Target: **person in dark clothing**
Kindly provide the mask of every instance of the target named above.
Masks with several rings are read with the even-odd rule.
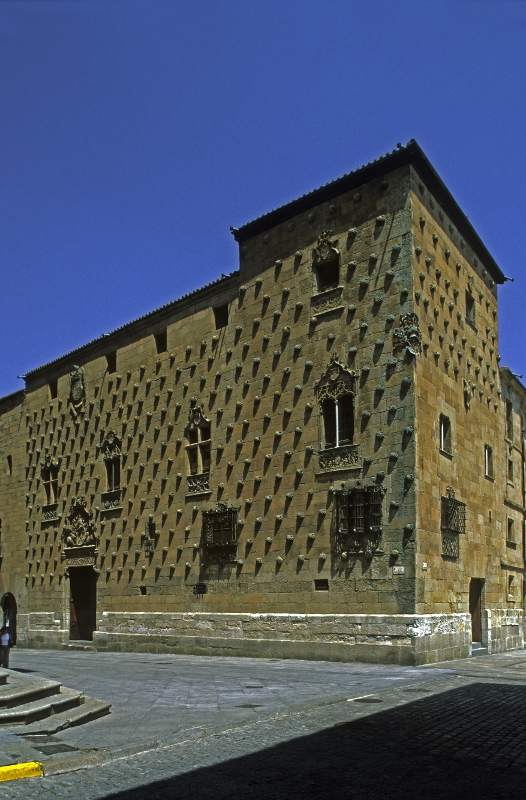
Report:
[[[2,627],[0,630],[0,667],[7,668],[9,667],[10,637],[10,634],[8,628]]]

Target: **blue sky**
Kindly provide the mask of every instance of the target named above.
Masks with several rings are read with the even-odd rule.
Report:
[[[385,152],[415,136],[506,273],[516,279],[500,289],[501,361],[526,378],[523,243],[526,203],[525,87],[526,83],[526,1],[341,0],[281,0],[184,3],[177,0],[0,0],[0,220],[0,396],[23,386],[17,376],[238,266],[236,248],[229,230]]]

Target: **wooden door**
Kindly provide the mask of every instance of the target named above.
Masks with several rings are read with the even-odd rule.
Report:
[[[96,627],[96,586],[97,576],[92,567],[70,568],[70,640],[92,640],[94,631]]]
[[[482,595],[484,580],[476,578],[472,578],[470,581],[469,592],[469,610],[471,615],[472,625],[472,642],[482,642]]]

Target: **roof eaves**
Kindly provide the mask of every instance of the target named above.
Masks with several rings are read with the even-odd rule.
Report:
[[[132,330],[151,318],[175,309],[179,306],[204,294],[212,288],[217,287],[221,284],[226,283],[239,274],[239,270],[235,270],[205,285],[140,316],[114,329],[110,332],[105,333],[74,349],[50,361],[31,370],[22,376],[26,381],[46,371],[57,367],[66,361],[70,361],[75,357],[84,355],[97,346],[102,342],[108,343],[119,335]]]
[[[381,176],[402,166],[411,164],[420,169],[422,179],[429,184],[429,188],[437,197],[463,237],[482,260],[495,281],[500,284],[506,280],[504,274],[467,217],[415,139],[410,139],[405,146],[399,145],[395,149],[320,187],[237,228],[231,229],[236,241],[240,243],[320,203],[328,200],[365,182]]]

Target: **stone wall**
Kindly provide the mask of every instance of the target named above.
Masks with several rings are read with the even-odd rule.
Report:
[[[522,649],[524,646],[524,614],[523,609],[496,609],[486,610],[485,617],[487,636],[487,643],[488,653],[497,653],[517,649]]]
[[[420,664],[468,656],[470,652],[470,617],[465,614],[420,616],[416,615],[290,614],[213,614],[197,613],[175,614],[158,613],[154,614],[102,612],[93,642],[98,649],[188,653],[203,655],[221,655],[313,659],[337,661],[361,661],[377,663]]]

